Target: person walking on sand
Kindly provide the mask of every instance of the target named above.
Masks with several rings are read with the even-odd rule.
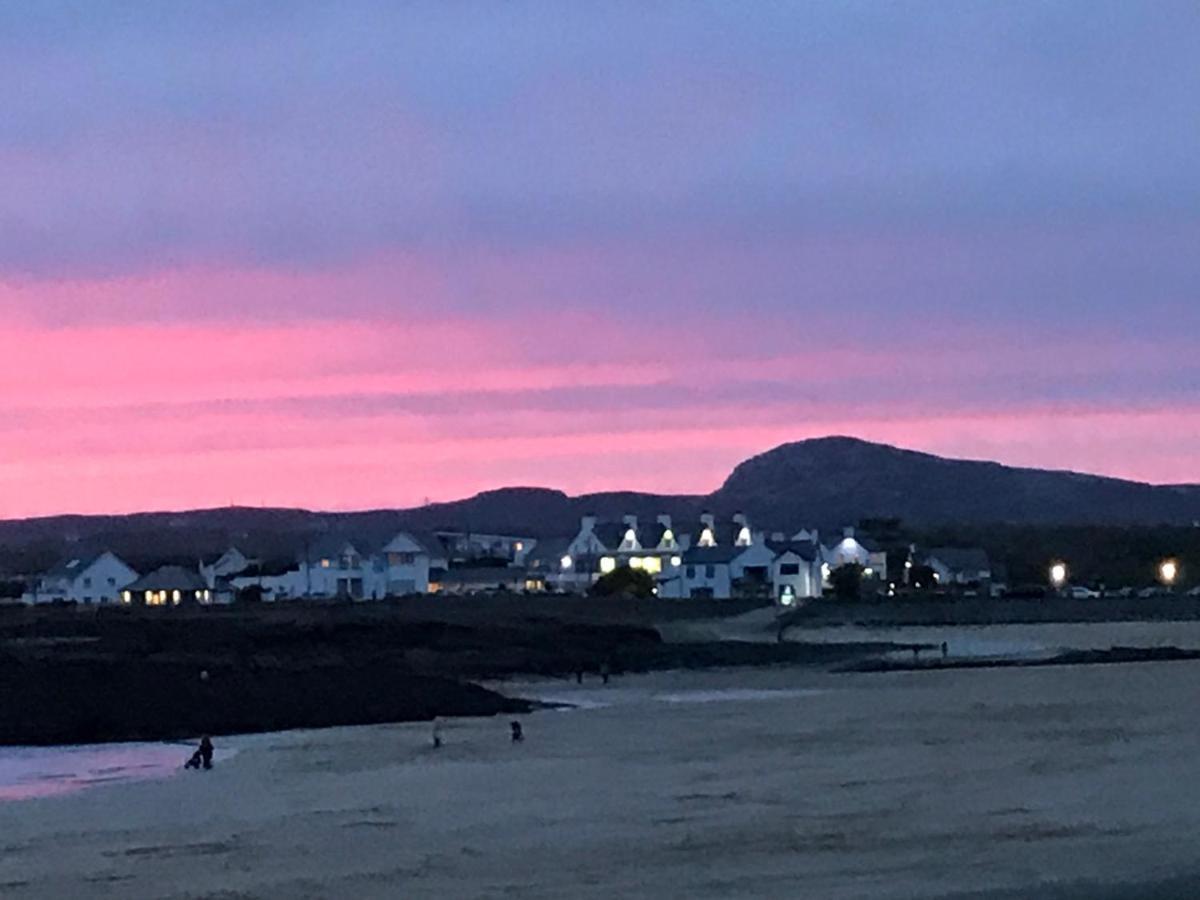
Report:
[[[432,745],[434,749],[439,749],[442,747],[441,726],[440,720],[436,717],[434,717],[432,725]]]
[[[606,685],[610,682],[610,664],[606,661],[601,664],[600,671],[602,679],[602,683]]]
[[[511,739],[513,743],[520,743],[524,741],[523,729],[520,722],[515,720],[510,723],[511,735]]]

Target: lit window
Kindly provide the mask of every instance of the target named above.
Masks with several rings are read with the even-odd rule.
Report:
[[[874,569],[868,567],[863,570],[863,575],[866,577],[870,577],[874,575]]]
[[[155,596],[154,592],[150,591],[146,591],[144,595],[144,599],[147,605],[154,605],[155,601]]]
[[[122,598],[123,602],[127,604],[132,602],[132,595],[130,591],[124,591],[122,594]]]
[[[636,544],[636,531],[631,527],[627,529],[624,538],[624,542],[631,545]]]
[[[172,602],[177,605],[180,603],[182,598],[180,590],[174,590],[172,594]]]
[[[564,555],[560,561],[561,568],[565,570],[572,568],[573,561],[570,555]]]
[[[679,567],[682,562],[681,556],[676,555],[672,556],[670,562],[673,567]]]
[[[643,559],[639,557],[632,557],[629,561],[630,568],[635,569],[639,569],[643,568]]]
[[[716,545],[715,538],[712,529],[706,527],[702,532],[698,542],[698,546],[703,547],[712,547]]]
[[[202,595],[205,602],[209,602],[211,599],[211,594],[209,590],[204,590]]]
[[[652,574],[660,573],[662,568],[660,557],[647,557],[642,560],[642,565],[645,571]]]
[[[202,595],[201,591],[197,590],[194,593],[194,598],[198,601],[201,599]]]
[[[515,551],[519,552],[523,551],[524,547],[523,542],[518,541],[514,545]]]
[[[330,568],[331,564],[330,559],[322,559],[320,563],[322,568]]]
[[[604,574],[612,573],[616,567],[616,560],[612,557],[603,557],[600,561],[600,571]]]
[[[668,528],[664,532],[662,536],[662,543],[668,545],[674,543],[675,539],[672,530]]]
[[[740,546],[749,546],[752,542],[752,536],[749,527],[743,526],[739,532],[736,543]]]

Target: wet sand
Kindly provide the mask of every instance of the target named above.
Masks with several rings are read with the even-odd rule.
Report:
[[[785,669],[661,674],[577,686],[563,682],[526,685],[525,692],[581,701],[590,708],[525,716],[526,743],[510,744],[506,719],[456,721],[445,727],[443,750],[430,750],[428,725],[380,726],[239,738],[237,756],[210,772],[0,805],[0,894],[6,897],[821,897],[1078,897],[1139,895],[1131,885],[1145,885],[1149,896],[1193,896],[1191,876],[1200,866],[1200,726],[1194,713],[1200,664],[1184,662],[1043,669],[839,675]]]

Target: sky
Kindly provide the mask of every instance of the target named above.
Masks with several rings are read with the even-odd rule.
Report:
[[[407,506],[507,485],[700,493],[715,489],[738,461],[786,441],[843,433],[933,452],[1171,483],[1200,481],[1200,6],[1191,0],[756,2],[258,2],[0,2],[0,517],[262,504],[337,509]]]

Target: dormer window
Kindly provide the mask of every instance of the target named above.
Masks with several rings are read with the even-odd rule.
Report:
[[[675,544],[675,538],[673,532],[670,528],[666,528],[662,534],[661,543],[664,546],[671,546]]]
[[[736,546],[750,546],[752,543],[752,536],[749,527],[743,526],[739,532],[736,541]]]
[[[712,547],[716,546],[715,537],[712,528],[706,527],[702,531],[698,541],[698,547]]]

